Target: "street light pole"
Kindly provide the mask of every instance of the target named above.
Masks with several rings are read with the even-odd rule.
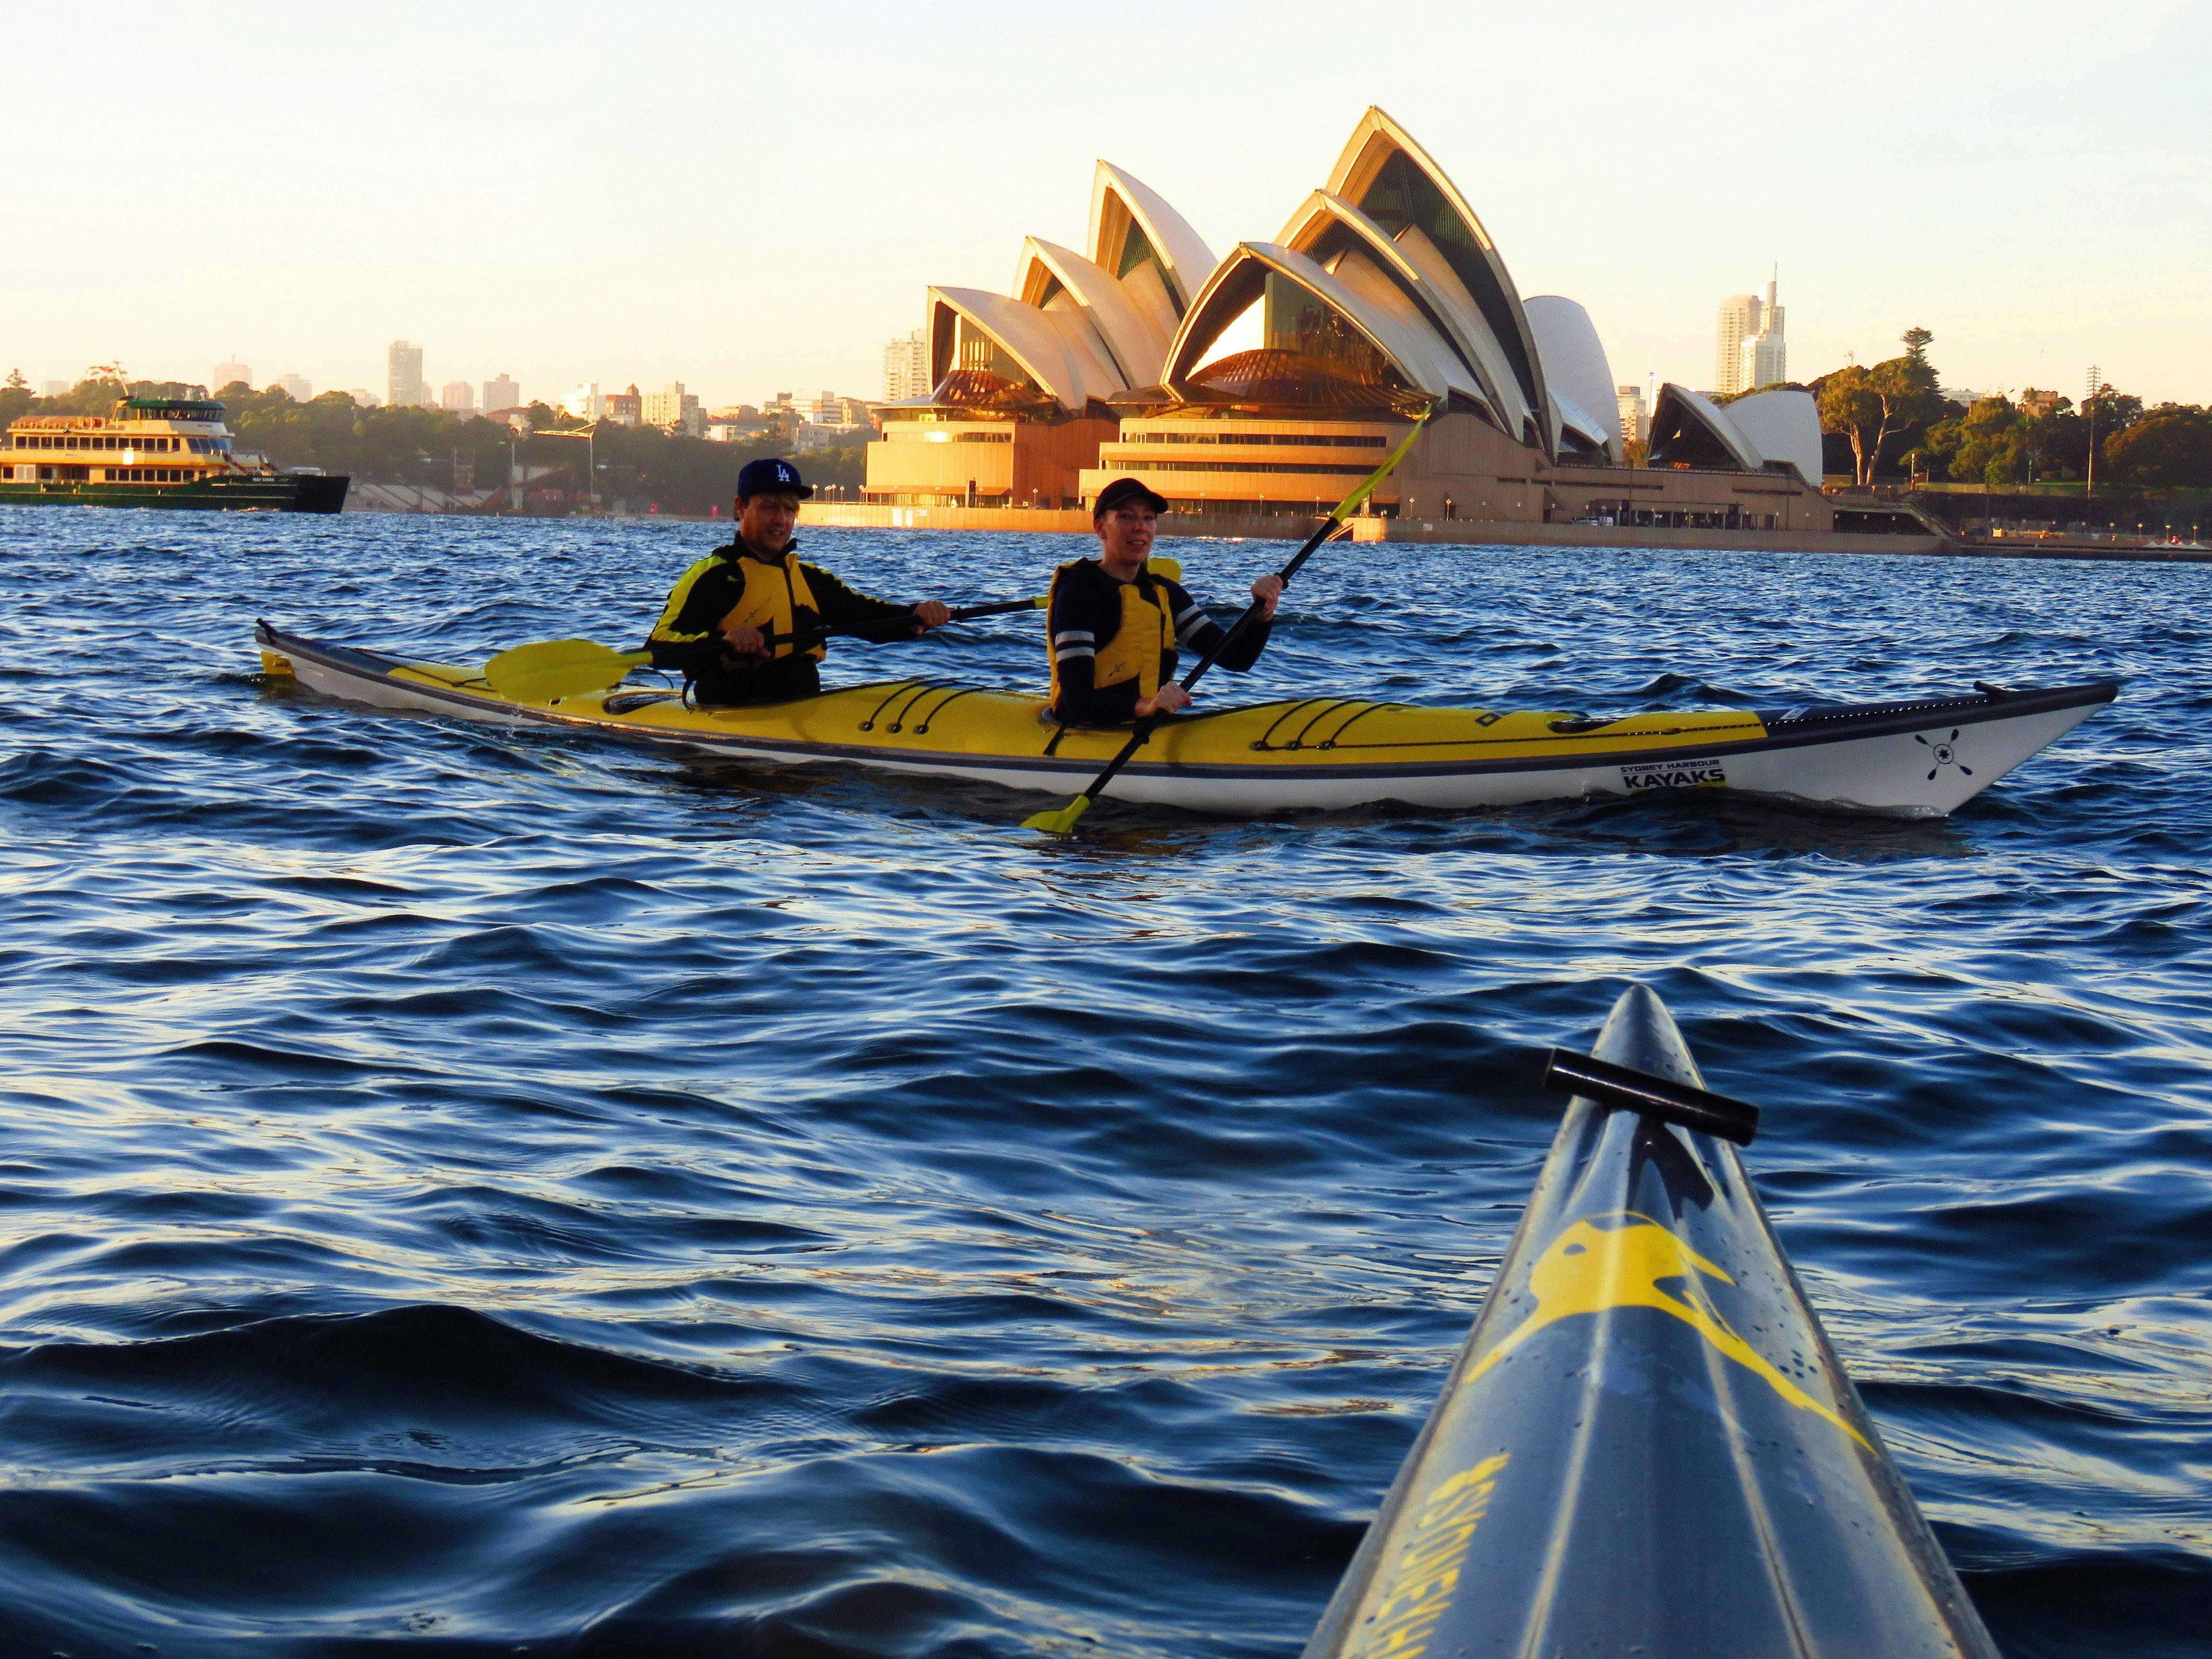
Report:
[[[2095,421],[2098,394],[2102,386],[2090,395],[2087,413],[2088,420],[2088,447],[2085,485],[2085,501],[2094,498],[2094,465],[2096,451]]]
[[[587,444],[587,472],[585,495],[587,506],[595,505],[598,499],[595,457],[596,441],[596,422],[582,431],[532,431],[531,436],[564,439],[585,438]]]

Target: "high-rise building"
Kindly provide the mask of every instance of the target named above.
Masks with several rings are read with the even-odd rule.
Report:
[[[295,373],[286,373],[276,377],[271,385],[281,387],[295,401],[302,403],[311,400],[313,394],[312,383],[305,377]]]
[[[347,394],[358,408],[372,408],[380,406],[380,398],[365,387],[347,388]]]
[[[482,391],[482,408],[488,414],[521,406],[520,389],[518,384],[504,374],[484,383]]]
[[[447,411],[475,413],[475,392],[471,384],[465,380],[456,380],[445,386],[441,395],[441,404]]]
[[[1644,388],[1635,384],[1617,386],[1617,405],[1620,422],[1624,441],[1647,441],[1650,434],[1650,412],[1645,402]]]
[[[428,395],[422,374],[423,348],[399,339],[389,347],[387,359],[387,403],[393,407],[412,407],[426,403]]]
[[[625,427],[635,427],[641,423],[644,400],[635,384],[632,383],[624,392],[607,393],[602,399],[602,413],[605,419]]]
[[[1745,392],[1787,381],[1784,310],[1778,302],[1778,272],[1767,283],[1758,331],[1743,344]]]
[[[603,414],[603,403],[597,383],[579,383],[562,397],[560,406],[562,412],[573,417],[597,421]]]
[[[1764,296],[1746,294],[1729,297],[1720,307],[1714,392],[1723,396],[1746,392],[1787,380],[1783,309],[1777,301],[1778,280],[1771,277]]]
[[[885,343],[884,363],[884,401],[896,402],[928,395],[933,389],[929,378],[929,344],[923,330],[918,329]]]
[[[211,390],[218,392],[222,388],[235,382],[243,382],[250,386],[252,383],[252,373],[249,366],[234,362],[217,364],[213,370],[210,385]]]
[[[72,389],[71,383],[66,380],[48,380],[43,382],[40,395],[45,398],[57,398],[65,395]]]
[[[1742,382],[1743,343],[1758,333],[1760,301],[1756,295],[1746,294],[1729,296],[1720,306],[1714,392],[1723,396],[1745,390]]]
[[[687,392],[681,382],[671,381],[662,391],[642,397],[642,418],[644,424],[686,435],[698,437],[703,434],[703,421],[697,396]]]

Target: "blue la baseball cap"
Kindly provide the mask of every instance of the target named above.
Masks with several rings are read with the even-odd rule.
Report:
[[[803,500],[811,498],[814,489],[803,483],[799,472],[791,462],[778,457],[751,460],[743,467],[738,477],[736,493],[739,500],[756,494],[769,492],[793,494]]]

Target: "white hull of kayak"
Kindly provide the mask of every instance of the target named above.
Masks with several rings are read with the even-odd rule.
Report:
[[[1922,726],[1895,706],[1869,708],[1859,722],[1884,727],[1863,736],[1850,734],[1855,710],[1805,721],[1801,741],[1784,738],[1783,724],[1763,745],[1592,765],[1577,755],[1537,763],[1403,769],[1329,768],[1128,767],[1105,792],[1114,799],[1242,817],[1292,810],[1333,810],[1390,801],[1448,811],[1688,788],[1725,790],[1832,809],[1915,817],[1945,816],[2103,707],[2112,691],[2089,700],[2007,713],[2003,697],[1930,706]],[[1080,791],[1097,769],[1091,761],[904,750],[841,751],[691,731],[674,732],[532,707],[503,706],[320,659],[295,647],[289,659],[299,681],[315,691],[381,708],[452,715],[497,725],[580,729],[658,748],[779,764],[859,764],[892,773],[955,778],[1063,798]],[[2030,705],[2042,694],[2019,694]]]

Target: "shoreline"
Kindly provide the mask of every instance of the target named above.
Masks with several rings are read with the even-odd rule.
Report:
[[[1572,546],[1762,552],[1804,552],[2158,562],[2212,562],[2212,547],[2149,544],[1944,537],[1926,533],[1687,529],[1553,523],[1359,518],[1351,520],[1354,542],[1483,546]],[[799,524],[805,529],[903,529],[1012,533],[1090,534],[1090,516],[1079,509],[975,507],[911,507],[810,501],[802,505]],[[1322,515],[1309,519],[1292,515],[1165,514],[1158,522],[1161,538],[1303,540]]]

